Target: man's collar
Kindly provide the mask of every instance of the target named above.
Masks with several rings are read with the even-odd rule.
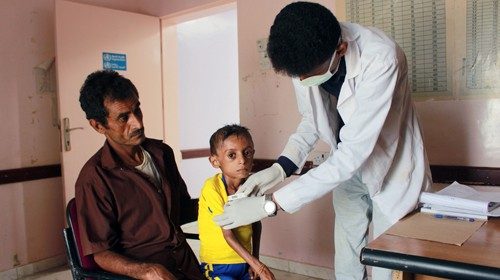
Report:
[[[107,140],[106,140],[102,148],[101,153],[101,163],[103,168],[108,169],[112,169],[122,167],[126,167],[126,166],[114,150]],[[154,142],[162,142],[159,140],[146,138],[141,145],[146,151],[150,152],[150,154],[155,154],[157,148],[154,144]]]

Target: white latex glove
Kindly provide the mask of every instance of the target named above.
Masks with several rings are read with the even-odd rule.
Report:
[[[213,218],[213,221],[225,229],[232,229],[241,226],[251,224],[255,222],[259,221],[264,218],[268,217],[268,215],[264,209],[265,200],[265,196],[259,196],[257,197],[246,197],[238,199],[232,201],[227,203],[224,207],[224,213]]]
[[[286,175],[282,167],[278,163],[274,163],[271,167],[260,171],[252,175],[246,180],[244,184],[239,187],[237,193],[243,193],[247,196],[253,195],[262,196],[265,192],[279,183],[285,180]]]

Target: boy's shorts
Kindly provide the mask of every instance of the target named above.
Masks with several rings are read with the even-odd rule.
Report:
[[[201,269],[206,278],[212,280],[250,280],[249,267],[248,263],[230,264],[213,264],[201,263]]]

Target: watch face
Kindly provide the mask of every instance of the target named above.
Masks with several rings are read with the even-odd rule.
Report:
[[[264,205],[264,209],[270,216],[270,214],[274,214],[276,211],[276,204],[272,201],[266,201]]]

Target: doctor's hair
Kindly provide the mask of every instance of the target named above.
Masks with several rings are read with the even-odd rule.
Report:
[[[102,124],[103,125],[107,125],[107,117],[109,113],[106,109],[104,103],[105,100],[114,101],[122,101],[127,100],[133,97],[139,97],[138,91],[132,82],[115,71],[111,70],[99,70],[88,75],[80,90],[80,95],[79,99],[81,107],[85,113],[88,120],[93,119]]]
[[[341,33],[340,25],[336,18],[330,10],[320,4],[308,2],[294,2],[284,7],[277,15],[271,28],[267,46],[267,52],[275,71],[292,77],[297,77],[311,72],[312,70],[331,58],[337,46]]]
[[[248,128],[237,124],[232,124],[230,125],[225,125],[224,127],[220,128],[215,132],[211,135],[209,142],[211,155],[217,155],[217,150],[227,138],[234,135],[238,137],[243,137],[247,139],[253,146],[253,140]]]

